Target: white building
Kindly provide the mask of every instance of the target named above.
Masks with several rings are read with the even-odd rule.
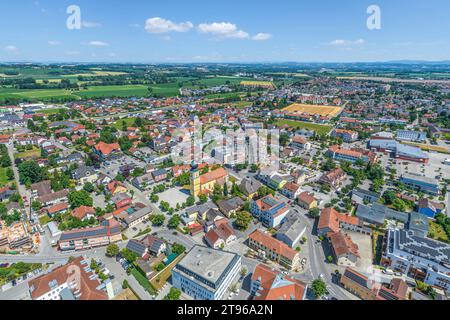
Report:
[[[389,265],[392,270],[403,273],[420,280],[430,285],[437,286],[449,291],[450,287],[450,245],[445,243],[426,238],[415,236],[413,232],[402,229],[394,229],[392,228],[388,230],[386,240],[386,251],[384,254],[384,264]]]
[[[196,245],[188,253],[174,268],[172,272],[173,286],[188,295],[197,300],[220,300],[224,299],[227,292],[233,281],[238,275],[241,269],[241,257],[237,254]]]

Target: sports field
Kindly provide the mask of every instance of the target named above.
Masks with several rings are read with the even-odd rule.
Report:
[[[343,108],[342,107],[330,106],[315,105],[303,104],[299,104],[295,103],[281,110],[286,111],[290,113],[297,113],[308,114],[312,116],[316,115],[328,117],[335,117],[340,114]]]

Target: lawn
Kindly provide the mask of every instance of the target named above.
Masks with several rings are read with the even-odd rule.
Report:
[[[115,122],[114,123],[113,125],[116,129],[121,130],[124,122],[126,123],[127,127],[129,127],[133,126],[136,119],[135,117],[130,117],[132,118],[121,119]]]
[[[42,264],[38,263],[29,263],[20,262],[13,264],[6,268],[0,268],[0,286],[1,286],[6,283],[18,278],[28,273],[37,269],[42,268]]]
[[[282,126],[287,124],[288,126],[297,128],[298,129],[306,129],[315,131],[317,134],[324,135],[328,134],[331,131],[332,127],[328,125],[323,125],[307,122],[294,121],[294,120],[281,119],[277,121],[276,120],[275,125]]]
[[[7,168],[4,168],[0,167],[0,187],[2,187],[8,184],[8,179],[6,174]]]
[[[183,258],[184,254],[182,254],[177,257],[164,269],[159,273],[151,280],[151,284],[156,290],[160,290],[165,284],[170,277],[172,273],[172,270],[177,263]]]
[[[433,239],[448,243],[449,241],[448,235],[446,233],[442,226],[433,221],[430,220],[429,223],[429,232],[428,236]]]
[[[39,158],[41,153],[40,149],[36,148],[34,148],[34,149],[21,152],[15,154],[14,157],[16,159],[26,159],[35,158]]]
[[[45,214],[39,217],[39,221],[42,226],[44,226],[50,222],[52,221],[52,217],[51,219],[47,214]]]

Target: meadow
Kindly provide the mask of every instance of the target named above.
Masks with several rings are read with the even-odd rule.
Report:
[[[284,119],[281,119],[277,121],[276,120],[275,125],[280,126],[288,125],[289,127],[293,127],[299,129],[303,129],[312,130],[316,132],[317,134],[321,135],[325,135],[329,133],[331,131],[332,127],[328,125],[324,125],[307,122],[303,122]]]

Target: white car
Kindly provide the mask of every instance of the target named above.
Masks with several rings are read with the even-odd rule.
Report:
[[[304,258],[301,260],[301,265],[304,266],[306,264],[307,260],[308,259]]]
[[[320,273],[319,278],[323,280],[324,279],[324,275],[322,273],[321,275]]]

